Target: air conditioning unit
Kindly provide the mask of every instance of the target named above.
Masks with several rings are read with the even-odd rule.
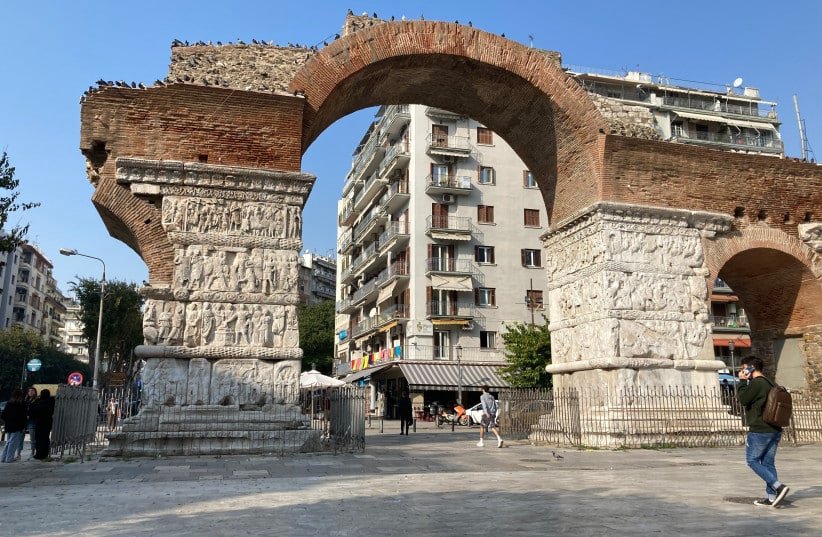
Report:
[[[450,204],[455,202],[455,196],[452,194],[443,194],[441,200],[442,203],[446,204]]]

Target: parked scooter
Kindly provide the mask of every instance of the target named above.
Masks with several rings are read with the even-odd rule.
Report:
[[[467,415],[463,406],[456,404],[451,411],[446,411],[444,406],[440,405],[438,407],[438,411],[435,416],[435,423],[438,428],[443,426],[443,424],[450,424],[455,423],[464,426],[468,426],[470,422],[469,416]]]

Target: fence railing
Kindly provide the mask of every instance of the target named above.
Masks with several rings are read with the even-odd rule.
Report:
[[[169,453],[168,445],[178,445],[184,454],[273,453],[358,451],[364,449],[365,392],[360,388],[345,386],[319,390],[304,390],[258,406],[178,404],[168,403],[143,409],[140,392],[124,388],[109,389],[98,392],[92,389],[61,386],[57,393],[51,448],[52,456],[76,455],[83,458],[108,447],[119,436],[131,445],[127,450],[129,454]],[[165,393],[179,393],[178,386],[168,386]],[[239,386],[238,390],[255,390],[258,386]]]
[[[615,448],[670,447],[713,447],[743,445],[745,440],[744,412],[729,388],[666,387],[627,388],[612,390],[598,388],[539,390],[507,390],[500,393],[500,428],[506,438],[527,439],[536,444],[551,444],[579,447]],[[803,393],[793,393],[793,423],[783,431],[783,442],[795,445],[822,441],[822,397]]]

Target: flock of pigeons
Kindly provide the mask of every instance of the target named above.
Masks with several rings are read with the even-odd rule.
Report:
[[[80,99],[81,104],[92,93],[100,88],[109,87],[115,87],[133,89],[147,89],[144,83],[128,82],[122,80],[110,81],[101,79],[97,81],[97,88],[90,86]],[[222,41],[197,41],[192,43],[182,40],[174,39],[171,44],[171,48],[195,46],[223,46]],[[319,50],[319,45],[306,45],[288,42],[286,46],[293,49],[303,49],[311,52],[303,59],[295,58],[294,65],[303,63],[309,59],[311,54]],[[171,83],[192,83],[196,80],[188,75],[173,79],[155,80],[154,86],[164,86]],[[228,42],[224,45],[243,45],[280,46],[271,41],[252,39],[249,44],[238,38],[235,42]],[[206,78],[198,82],[206,86],[229,86],[228,82],[215,81],[210,82]],[[341,38],[340,34],[334,34],[333,41]],[[378,13],[374,12],[371,18],[378,19]],[[354,15],[353,11],[349,9],[347,15]],[[328,46],[328,38],[321,43]],[[267,91],[267,87],[263,85],[259,89]],[[472,28],[472,22],[468,21],[467,25]],[[389,21],[395,21],[395,17],[391,16]],[[367,17],[368,13],[362,13],[362,17]],[[374,20],[369,20],[369,26],[373,24]],[[406,17],[402,15],[401,20],[406,21]],[[459,20],[455,20],[455,24],[460,24]],[[420,20],[425,20],[421,14]],[[296,95],[302,92],[295,92]],[[500,35],[504,38],[505,34]]]

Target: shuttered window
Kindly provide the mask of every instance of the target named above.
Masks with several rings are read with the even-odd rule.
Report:
[[[540,223],[539,210],[535,209],[524,209],[524,225],[532,227],[539,227]]]
[[[477,219],[478,223],[494,223],[494,206],[482,205],[478,205],[478,217]]]
[[[490,129],[482,127],[477,127],[477,144],[493,145],[493,131]]]

